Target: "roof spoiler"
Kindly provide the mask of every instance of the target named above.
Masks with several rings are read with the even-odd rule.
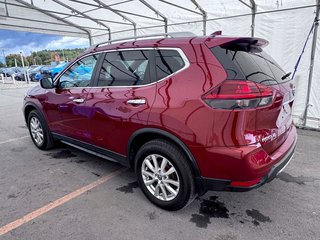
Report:
[[[267,40],[259,38],[239,38],[234,40],[233,40],[220,45],[222,48],[234,51],[257,52],[261,52],[263,47],[267,46],[269,43]]]
[[[210,36],[212,36],[213,37],[222,35],[222,30],[217,30],[219,31],[216,31],[210,34]]]

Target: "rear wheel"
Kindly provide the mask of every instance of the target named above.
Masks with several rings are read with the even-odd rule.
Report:
[[[156,139],[144,144],[139,150],[136,156],[137,166],[136,172],[139,184],[143,192],[150,201],[161,208],[172,211],[181,209],[193,200],[194,196],[194,180],[192,171],[185,156],[178,147],[177,147],[170,142],[160,139]]]
[[[33,110],[29,113],[28,118],[28,127],[31,138],[35,145],[40,149],[44,150],[52,148],[54,145],[54,141],[45,121],[44,120],[37,110]]]

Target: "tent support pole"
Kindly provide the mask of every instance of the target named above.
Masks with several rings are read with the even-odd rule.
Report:
[[[59,0],[51,0],[54,2],[62,6],[63,7],[81,15],[86,18],[89,19],[89,20],[94,22],[100,26],[101,26],[107,29],[108,33],[108,37],[110,41],[111,39],[111,31],[110,27],[100,21],[97,20],[82,12],[68,5],[63,2],[62,2]]]
[[[15,1],[31,9],[33,9],[55,19],[59,21],[61,21],[65,23],[70,26],[74,27],[90,35],[90,31],[81,26],[78,25],[69,21],[59,17],[53,14],[46,12],[46,10],[44,10],[28,3],[23,1],[24,0],[17,0]]]
[[[102,7],[106,9],[111,11],[121,17],[125,20],[129,21],[133,26],[134,37],[135,35],[136,37],[136,23],[134,21],[123,14],[118,12],[118,11],[112,8],[108,5],[99,0],[93,0],[97,3]]]
[[[310,102],[310,98],[312,83],[313,74],[314,64],[315,55],[317,40],[318,31],[319,21],[320,4],[320,0],[317,0],[316,13],[316,15],[314,21],[315,27],[314,25],[313,41],[312,41],[311,58],[309,71],[308,82],[308,86],[307,93],[305,110],[303,116],[303,121],[302,125],[305,126],[306,126],[307,121],[308,109],[311,105]]]
[[[205,37],[206,33],[207,17],[207,12],[200,6],[196,0],[191,0],[191,1],[199,10],[200,11],[203,18],[203,34]]]
[[[7,4],[7,0],[4,1],[5,8],[6,16],[9,17],[8,7]]]
[[[255,0],[250,0],[250,5],[243,1],[244,0],[239,0],[239,2],[240,2],[246,6],[251,9],[251,37],[254,37],[255,23],[255,18],[256,14],[257,6],[255,2]]]
[[[255,31],[255,19],[257,7],[255,1],[256,0],[250,0],[251,6],[252,15],[251,30],[251,37],[254,37]]]
[[[93,44],[93,39],[90,32],[89,34],[88,32],[88,36],[89,44],[91,47]]]
[[[151,10],[158,16],[159,16],[163,19],[164,25],[164,29],[166,34],[168,31],[168,20],[164,15],[154,8],[154,7],[144,0],[139,0],[139,1]]]

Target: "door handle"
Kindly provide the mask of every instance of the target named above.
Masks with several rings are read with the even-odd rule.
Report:
[[[85,100],[81,98],[78,98],[71,100],[76,103],[84,103]]]
[[[127,104],[136,105],[142,105],[146,104],[146,100],[144,99],[131,99],[127,101]]]

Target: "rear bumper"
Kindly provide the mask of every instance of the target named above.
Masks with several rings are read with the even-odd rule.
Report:
[[[273,165],[269,167],[269,169],[266,174],[259,176],[260,180],[257,184],[251,185],[247,187],[231,186],[233,179],[219,179],[203,177],[196,178],[196,186],[197,184],[200,196],[208,191],[233,191],[242,192],[251,190],[259,187],[263,185],[268,182],[272,181],[280,172],[282,172],[292,159],[294,155],[297,139],[296,130],[293,125],[292,133],[288,136],[292,138],[287,140],[278,150],[269,157],[276,158]],[[245,180],[250,181],[250,178]],[[285,152],[284,155],[280,153]],[[288,143],[290,144],[288,147]],[[279,157],[277,156],[282,155]]]

